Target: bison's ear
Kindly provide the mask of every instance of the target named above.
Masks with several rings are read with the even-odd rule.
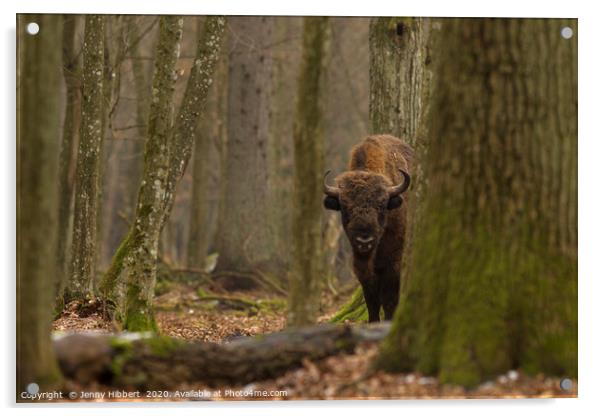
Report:
[[[324,199],[323,203],[325,208],[327,209],[339,211],[340,209],[340,204],[338,199],[334,197],[330,196],[326,196]]]
[[[388,210],[392,210],[400,207],[401,206],[403,201],[401,196],[396,196],[389,198],[389,199],[387,207]]]

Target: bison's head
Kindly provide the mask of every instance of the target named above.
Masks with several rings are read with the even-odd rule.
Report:
[[[389,211],[399,208],[402,204],[402,195],[410,185],[410,177],[407,173],[400,169],[403,179],[399,184],[393,184],[383,175],[367,171],[351,171],[343,173],[336,178],[336,186],[330,186],[326,184],[326,177],[330,171],[326,172],[324,186],[324,192],[326,196],[324,200],[324,206],[328,209],[341,211],[342,224],[355,253],[361,256],[369,256],[377,245],[385,230]]]

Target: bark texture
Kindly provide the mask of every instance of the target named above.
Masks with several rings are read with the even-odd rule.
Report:
[[[100,157],[101,148],[103,144],[102,136],[103,126],[103,76],[104,54],[104,16],[98,15],[86,15],[83,54],[84,65],[83,70],[83,93],[82,116],[75,185],[75,199],[70,279],[65,292],[65,300],[76,299],[85,299],[92,295],[94,277],[96,265],[97,229],[97,209],[98,205]]]
[[[195,136],[201,115],[205,110],[205,105],[214,77],[214,71],[220,55],[221,46],[226,23],[226,18],[222,16],[208,16],[203,27],[203,31],[199,37],[194,65],[191,70],[183,100],[175,121],[173,142],[171,146],[169,166],[163,205],[163,212],[162,227],[168,219],[174,202],[176,188],[189,162],[195,140]]]
[[[228,141],[224,164],[225,181],[220,202],[219,231],[216,244],[219,255],[217,270],[221,272],[253,272],[259,269],[267,270],[278,261],[272,255],[273,236],[269,222],[268,191],[268,165],[267,148],[270,122],[269,107],[272,59],[267,45],[272,41],[273,17],[234,17],[229,20],[234,33],[229,38],[229,50]]]
[[[274,243],[273,248],[277,263],[272,265],[272,271],[279,282],[286,286],[292,258],[292,205],[294,158],[293,132],[295,117],[297,87],[300,67],[296,62],[301,62],[302,48],[299,47],[302,36],[303,17],[275,17],[273,32],[272,51],[272,68],[269,104],[270,108],[270,123],[267,148],[268,166],[268,177],[267,181],[269,204],[266,214],[270,219],[271,231]]]
[[[155,330],[156,326],[153,315],[152,302],[155,282],[158,245],[163,217],[163,205],[167,186],[170,156],[170,134],[172,115],[173,94],[176,78],[175,65],[179,55],[182,34],[183,18],[176,16],[161,16],[160,21],[159,38],[157,46],[151,105],[148,124],[148,137],[146,141],[143,174],[138,195],[135,221],[115,254],[110,268],[104,277],[100,288],[104,296],[114,301],[118,308],[116,318],[123,323],[126,329],[133,331]],[[124,300],[124,284],[127,289]]]
[[[61,378],[50,339],[52,306],[54,298],[56,263],[56,245],[58,206],[57,189],[60,134],[60,120],[59,105],[61,74],[61,27],[62,19],[60,15],[19,15],[17,22],[17,52],[18,56],[17,79],[17,192],[17,320],[16,327],[17,345],[16,350],[17,368],[17,399],[29,383],[38,383],[41,391],[52,390]],[[26,33],[26,25],[31,22],[37,22],[42,29],[36,36]]]
[[[55,294],[60,297],[58,308],[62,309],[62,295],[65,285],[68,280],[69,260],[69,250],[71,246],[71,229],[73,214],[73,203],[75,176],[82,110],[82,96],[81,83],[82,71],[81,58],[75,45],[78,22],[80,18],[74,15],[64,15],[62,36],[63,48],[62,58],[63,74],[66,90],[66,101],[59,161],[59,188],[58,193],[59,205],[57,241],[57,288]]]
[[[424,91],[428,86],[429,76],[426,66],[430,61],[428,54],[428,44],[430,19],[421,18],[380,17],[371,19],[369,36],[370,46],[370,125],[371,134],[389,134],[403,139],[414,149],[418,143],[418,133],[427,97]]]
[[[225,117],[222,111],[225,103],[227,87],[227,54],[221,51],[215,70],[215,86],[210,92],[207,105],[207,116],[198,124],[196,138],[194,142],[192,183],[192,191],[190,207],[190,214],[187,261],[188,267],[199,268],[204,267],[210,241],[209,212],[209,186],[211,173],[210,164],[214,143],[223,143],[225,136]]]
[[[577,30],[577,20],[539,19],[450,19],[444,21],[433,55],[437,76],[433,91],[432,107],[425,121],[429,135],[428,152],[422,155],[427,182],[424,203],[415,235],[414,250],[407,291],[402,295],[390,336],[386,340],[375,363],[377,367],[393,371],[416,371],[441,377],[441,381],[471,386],[509,369],[519,367],[530,373],[542,372],[575,377],[577,365],[577,38],[562,39],[560,29],[567,25]]]
[[[193,160],[192,187],[190,209],[189,231],[187,253],[187,266],[193,268],[204,268],[209,242],[209,236],[207,218],[208,214],[207,205],[207,199],[208,195],[207,190],[210,173],[207,166],[209,162],[209,158],[212,132],[207,131],[211,128],[203,123],[194,145]]]
[[[293,138],[294,139],[295,163],[293,218],[293,267],[290,279],[288,325],[297,326],[315,323],[319,310],[320,296],[324,270],[322,251],[322,180],[324,168],[323,133],[323,93],[325,77],[325,60],[329,22],[327,17],[305,17],[303,31],[303,55],[298,86],[298,97]]]

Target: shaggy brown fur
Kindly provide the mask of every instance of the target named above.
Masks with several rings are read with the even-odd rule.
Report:
[[[401,200],[402,196],[390,198],[387,188],[405,181],[399,169],[409,174],[414,151],[401,139],[386,135],[368,137],[351,149],[349,171],[340,174],[335,181],[340,191],[338,199],[330,196],[325,197],[324,205],[330,209],[340,210],[344,229],[353,249],[354,255],[354,271],[362,286],[368,310],[370,322],[378,321],[381,305],[384,309],[385,319],[391,319],[398,302],[399,294],[401,265],[406,223],[406,209]]]

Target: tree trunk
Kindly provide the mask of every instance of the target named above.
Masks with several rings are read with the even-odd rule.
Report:
[[[370,105],[369,109],[371,134],[389,134],[403,139],[417,151],[421,150],[424,145],[424,134],[421,127],[429,96],[432,73],[429,69],[430,57],[430,41],[433,23],[429,18],[417,18],[380,17],[371,19],[369,36],[370,48]],[[404,199],[407,209],[409,226],[404,239],[404,249],[402,263],[402,287],[408,282],[408,263],[412,253],[413,225],[416,221],[422,185],[422,167],[416,160],[412,166],[412,189]],[[350,300],[332,318],[332,322],[342,322],[346,320],[367,320],[366,304],[360,300],[361,288],[358,287]]]
[[[428,85],[429,77],[426,67],[428,58],[429,19],[417,18],[384,17],[372,19],[370,25],[370,115],[371,134],[389,134],[403,139],[414,148],[419,143],[418,134],[426,99],[425,91]]]
[[[127,22],[129,29],[127,33],[128,37],[128,43],[137,42],[130,47],[130,51],[132,71],[134,86],[136,93],[136,119],[138,130],[140,137],[146,137],[149,107],[150,84],[147,81],[147,71],[144,64],[139,55],[140,47],[140,41],[139,37],[142,36],[139,31],[139,24],[135,16],[129,16]]]
[[[120,223],[116,207],[119,206],[120,193],[118,185],[122,183],[123,179],[120,175],[119,158],[126,144],[115,140],[113,132],[113,121],[120,98],[122,73],[121,68],[126,51],[129,47],[129,25],[124,16],[118,15],[106,16],[104,36],[103,85],[103,99],[102,130],[103,144],[100,155],[98,204],[97,209],[97,236],[96,265],[97,269],[105,268],[110,259],[112,243],[115,239],[114,235],[118,232]]]
[[[131,27],[128,33],[128,43],[131,45],[130,50],[132,73],[136,98],[136,122],[138,126],[138,135],[141,140],[131,140],[126,149],[130,155],[142,154],[144,149],[143,139],[147,137],[147,125],[149,118],[151,87],[152,69],[152,65],[145,66],[139,55],[141,37],[146,35],[140,33],[138,27],[140,23],[137,22],[130,16],[127,24]],[[132,219],[135,213],[135,205],[137,197],[138,186],[143,168],[142,158],[136,158],[133,162],[128,163],[127,168],[129,178],[125,181],[123,191],[126,204],[124,208],[127,217]]]
[[[271,269],[278,281],[284,285],[288,284],[288,272],[291,266],[292,225],[293,155],[293,130],[294,118],[290,114],[295,114],[296,98],[300,56],[299,39],[302,33],[303,17],[284,17],[280,16],[274,18],[272,58],[272,69],[269,104],[270,108],[270,122],[267,151],[268,162],[268,177],[267,181],[269,204],[266,214],[269,218],[274,244],[273,248],[277,263],[272,265]]]
[[[131,139],[112,140],[114,165],[108,168],[105,177],[108,193],[104,208],[105,214],[104,221],[106,225],[105,250],[99,267],[106,267],[106,263],[111,261],[111,257],[114,251],[128,231],[135,216],[137,198],[143,167],[144,142],[146,137],[152,80],[153,62],[144,62],[139,58],[140,44],[156,24],[150,23],[145,30],[141,31],[140,27],[147,18],[136,16],[128,16],[124,22],[125,30],[125,38],[123,42],[127,45],[125,52],[129,51],[132,81],[126,84],[126,88],[131,86],[136,97],[134,118],[136,129],[132,129],[133,135]],[[154,50],[157,42],[151,41],[148,46],[149,50]],[[114,65],[119,68],[122,60],[117,57]],[[129,90],[115,92],[122,95],[128,94]],[[126,53],[121,58],[126,59]]]
[[[425,175],[428,180],[415,240],[408,288],[401,298],[391,333],[382,347],[375,366],[392,371],[416,370],[426,374],[439,375],[442,381],[470,386],[509,369],[519,367],[530,373],[545,372],[571,377],[577,373],[577,38],[563,39],[560,34],[562,26],[571,26],[576,32],[577,20],[539,19],[450,19],[444,21],[441,38],[433,54],[437,77],[433,90],[432,107],[425,121],[429,135],[428,153],[423,154]]]
[[[84,64],[83,73],[83,95],[82,120],[76,173],[74,217],[70,280],[65,292],[65,300],[76,299],[85,299],[92,295],[94,277],[96,266],[96,254],[97,212],[99,185],[100,151],[103,144],[102,136],[103,114],[103,96],[104,16],[96,15],[86,15],[83,55]]]
[[[202,33],[199,37],[194,65],[191,70],[183,100],[175,122],[173,143],[170,149],[170,159],[166,191],[164,196],[162,226],[167,222],[174,203],[176,188],[187,167],[195,140],[195,134],[201,117],[205,110],[205,104],[213,81],[214,71],[220,55],[221,45],[226,23],[226,18],[222,16],[207,16]]]
[[[298,87],[296,119],[293,137],[294,141],[295,163],[293,218],[293,269],[291,274],[288,319],[288,325],[297,326],[315,323],[319,309],[324,268],[322,253],[322,180],[324,168],[323,141],[323,93],[325,77],[325,60],[329,21],[326,17],[305,17],[304,21],[303,36],[303,55]]]
[[[17,180],[18,199],[17,214],[17,349],[17,394],[25,390],[28,384],[37,382],[42,392],[56,387],[60,374],[50,340],[52,306],[54,299],[55,282],[53,275],[56,271],[56,248],[58,205],[57,191],[60,126],[61,29],[62,19],[60,15],[19,15],[17,31],[18,44],[17,91],[17,137],[18,141]],[[31,35],[25,31],[29,22],[36,22],[42,29],[37,35]]]
[[[190,209],[189,232],[187,248],[187,267],[203,269],[205,265],[209,240],[209,235],[207,227],[207,203],[209,175],[208,158],[211,144],[210,140],[214,134],[209,130],[215,130],[203,122],[194,144],[193,163],[192,186]]]
[[[152,100],[148,124],[148,137],[146,142],[143,173],[136,209],[136,217],[133,225],[114,255],[111,266],[104,277],[100,288],[104,296],[115,301],[118,307],[117,320],[122,321],[126,329],[134,331],[156,330],[152,306],[152,302],[155,282],[158,245],[163,217],[162,203],[165,197],[169,166],[169,135],[171,127],[173,96],[176,78],[175,67],[179,54],[182,33],[183,19],[177,16],[162,16],[160,22],[159,36],[153,83]],[[124,291],[123,284],[128,288],[123,300]]]
[[[68,252],[71,246],[71,226],[73,211],[73,202],[75,175],[82,112],[81,69],[81,59],[75,48],[76,32],[79,17],[75,15],[64,15],[62,36],[63,48],[62,59],[63,73],[66,89],[66,103],[59,161],[59,206],[57,244],[57,286],[55,294],[58,298],[58,309],[62,309],[62,293],[68,280],[69,260]]]
[[[207,114],[197,127],[197,135],[194,145],[192,182],[192,191],[190,209],[189,231],[187,249],[187,266],[194,268],[204,268],[210,239],[208,203],[209,193],[209,180],[211,175],[210,164],[210,159],[213,143],[221,140],[225,134],[225,117],[221,112],[223,99],[225,95],[222,91],[226,87],[227,77],[227,54],[220,51],[220,57],[215,70],[216,86],[211,90],[208,103]]]
[[[268,188],[268,168],[267,147],[270,121],[269,106],[272,58],[267,46],[272,40],[273,17],[234,17],[229,20],[235,33],[229,37],[229,51],[228,138],[224,170],[226,176],[220,203],[219,231],[217,235],[217,250],[219,254],[217,270],[221,272],[240,272],[244,273],[269,270],[276,260],[273,255],[273,237],[269,223]],[[231,286],[240,286],[241,280],[230,282]]]

